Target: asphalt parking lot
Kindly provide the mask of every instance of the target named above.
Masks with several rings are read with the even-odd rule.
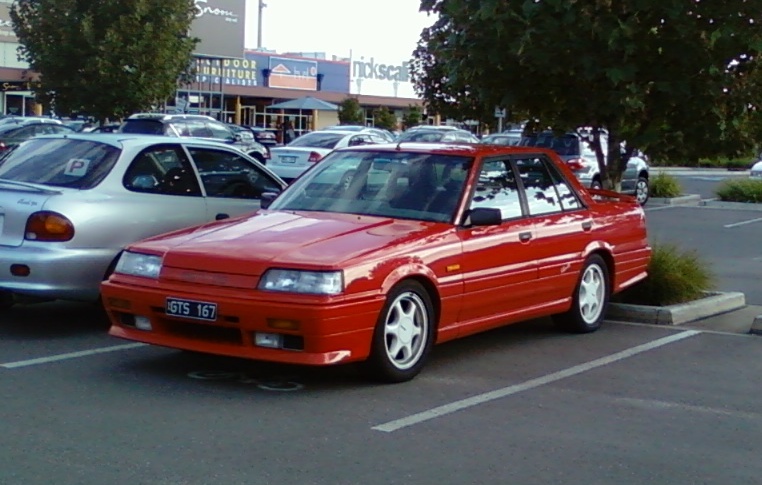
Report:
[[[560,334],[544,319],[497,330],[437,347],[426,370],[412,382],[398,385],[370,385],[350,366],[320,369],[265,364],[201,356],[120,341],[107,336],[105,318],[94,306],[65,303],[18,306],[0,317],[0,484],[401,484],[570,483],[759,484],[762,466],[757,458],[762,442],[762,415],[757,394],[762,373],[762,340],[758,337],[639,325],[607,324],[597,333],[581,336]],[[647,211],[652,240],[670,240],[697,251],[713,263],[721,290],[744,290],[750,303],[762,304],[758,280],[762,229],[762,212],[680,207]]]

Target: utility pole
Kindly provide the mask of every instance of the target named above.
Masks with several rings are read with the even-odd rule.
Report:
[[[264,0],[258,0],[258,24],[257,45],[257,49],[261,50],[263,47],[262,43],[263,23],[263,13],[264,9],[267,5],[265,4]]]

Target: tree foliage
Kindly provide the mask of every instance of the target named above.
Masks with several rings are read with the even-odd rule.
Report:
[[[198,39],[189,37],[188,33],[196,11],[193,0],[115,0],[103,1],[81,0],[16,0],[9,13],[19,41],[19,59],[28,62],[32,70],[40,74],[35,90],[39,101],[54,106],[58,113],[83,112],[98,119],[121,118],[134,112],[146,110],[172,96],[176,90],[178,77],[188,69]]]
[[[398,122],[396,115],[386,107],[380,107],[374,111],[374,126],[391,131],[397,130]]]
[[[762,0],[699,1],[671,0],[632,0],[616,2],[609,0],[421,0],[421,10],[437,14],[439,19],[423,32],[412,65],[415,86],[435,111],[467,118],[489,115],[496,105],[508,108],[516,121],[523,119],[539,120],[539,125],[561,131],[592,127],[594,146],[607,186],[617,186],[632,149],[638,147],[655,157],[686,159],[720,155],[733,156],[749,149],[762,135],[759,106],[762,95],[761,55],[762,45]],[[608,129],[609,137],[607,164],[595,134]],[[625,153],[619,151],[622,139],[627,141]]]
[[[351,97],[347,97],[339,105],[338,117],[341,124],[365,125],[365,115],[357,98]]]
[[[422,116],[421,107],[414,105],[410,105],[403,115],[402,123],[403,129],[408,129],[412,127],[420,125],[422,121]]]

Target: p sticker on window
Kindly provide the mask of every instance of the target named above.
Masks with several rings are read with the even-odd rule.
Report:
[[[67,163],[64,172],[65,175],[74,176],[80,177],[86,175],[90,160],[84,159],[70,159]]]

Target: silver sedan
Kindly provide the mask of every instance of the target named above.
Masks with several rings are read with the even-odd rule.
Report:
[[[98,133],[43,136],[25,142],[0,161],[0,310],[20,301],[60,299],[82,301],[98,301],[99,284],[112,271],[120,251],[126,244],[155,235],[207,222],[245,214],[259,209],[262,193],[282,191],[286,184],[262,164],[229,145],[190,138],[181,139],[144,135]]]

